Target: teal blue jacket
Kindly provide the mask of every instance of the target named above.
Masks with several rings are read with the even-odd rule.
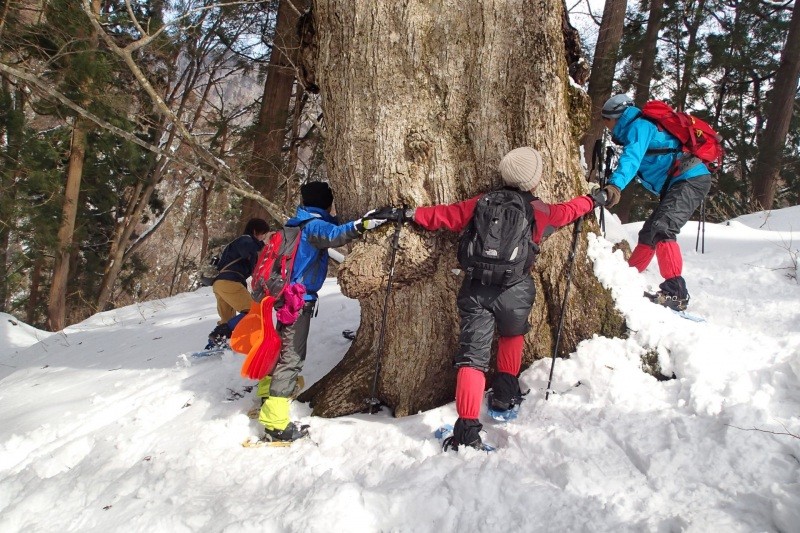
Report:
[[[623,149],[617,167],[610,177],[608,183],[616,186],[622,191],[635,177],[649,191],[657,196],[661,194],[676,159],[680,154],[681,145],[678,139],[664,130],[660,130],[653,122],[640,117],[641,111],[633,106],[626,109],[618,120],[612,132],[614,143],[622,145]],[[701,161],[673,178],[670,184],[709,174],[709,170]],[[654,153],[648,154],[648,150],[665,151],[673,150],[673,153]]]
[[[317,292],[322,286],[327,275],[328,267],[328,249],[342,246],[357,238],[360,234],[356,228],[354,222],[339,224],[337,219],[329,214],[326,210],[314,207],[298,206],[295,216],[286,222],[286,226],[302,226],[301,233],[301,240],[296,253],[290,281],[294,283],[302,283],[306,288],[305,300],[312,301],[317,299]]]

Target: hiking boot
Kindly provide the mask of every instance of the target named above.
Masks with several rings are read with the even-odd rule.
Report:
[[[504,372],[498,372],[495,376],[493,382],[492,391],[489,396],[489,408],[495,411],[507,411],[519,405],[523,400],[523,394],[519,386],[519,382],[517,377]]]
[[[652,302],[677,311],[683,311],[687,308],[690,297],[684,279],[681,275],[667,279],[658,286],[660,290],[655,293],[645,293],[645,297],[651,300]]]
[[[445,439],[442,444],[442,449],[445,450],[451,449],[456,452],[460,445],[468,446],[480,450],[485,450],[486,448],[483,443],[479,434],[482,428],[482,424],[476,419],[466,419],[458,418],[453,429],[453,435]]]
[[[272,429],[274,430],[265,429],[265,434],[262,440],[274,442],[276,441],[287,442],[295,441],[308,435],[309,425],[302,425],[298,426],[295,422],[291,422],[282,430]]]
[[[208,339],[208,343],[205,349],[222,348],[228,348],[228,340],[230,339],[232,332],[228,324],[225,323],[217,325],[209,335]]]

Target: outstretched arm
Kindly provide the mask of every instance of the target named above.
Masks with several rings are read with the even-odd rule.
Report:
[[[425,229],[430,230],[446,229],[450,231],[459,232],[465,227],[471,218],[479,197],[479,196],[460,202],[452,204],[445,204],[426,207],[417,207],[414,214],[414,221]]]

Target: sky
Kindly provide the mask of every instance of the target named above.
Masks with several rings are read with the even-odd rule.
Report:
[[[454,403],[398,420],[385,413],[326,419],[311,417],[308,405],[293,402],[292,418],[311,425],[310,437],[287,448],[244,449],[240,443],[261,430],[245,413],[256,405],[252,382],[238,375],[243,358],[231,352],[200,360],[187,355],[202,347],[217,318],[210,288],[101,313],[55,334],[36,330],[7,315],[0,316],[0,532],[78,531],[363,532],[515,531],[800,532],[800,285],[797,280],[800,210],[799,206],[706,226],[704,255],[694,251],[698,223],[689,222],[680,236],[691,300],[688,310],[707,319],[704,323],[691,322],[645,300],[641,293],[660,282],[656,263],[640,275],[611,246],[623,238],[634,242],[640,224],[623,225],[607,216],[607,238],[590,235],[589,256],[598,279],[610,290],[630,329],[627,339],[595,337],[582,342],[570,358],[556,361],[552,396],[544,401],[550,358],[542,359],[521,373],[521,387],[531,389],[516,421],[496,424],[482,410],[483,440],[498,447],[492,454],[470,449],[443,453],[433,430],[456,419]],[[350,345],[340,332],[359,326],[359,305],[341,294],[334,278],[321,291],[320,314],[312,320],[308,359],[303,373],[309,386],[335,365]],[[665,373],[677,378],[662,382],[641,371],[641,355],[655,353]]]

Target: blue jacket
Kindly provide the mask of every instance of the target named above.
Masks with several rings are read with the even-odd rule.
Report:
[[[646,154],[647,150],[673,149],[679,152],[681,147],[677,138],[665,131],[660,130],[655,124],[646,119],[639,119],[641,112],[638,108],[631,106],[625,110],[618,120],[612,132],[614,142],[623,146],[617,167],[609,179],[609,183],[622,190],[636,177],[647,190],[656,195],[660,195],[676,157],[681,153]],[[673,178],[671,184],[711,173],[703,163],[700,162]]]
[[[220,257],[219,266],[220,273],[214,280],[222,280],[237,281],[246,286],[246,279],[250,277],[257,262],[260,252],[265,244],[250,235],[246,234],[239,237],[227,245]]]
[[[298,206],[296,215],[287,221],[286,226],[299,226],[305,222],[301,230],[301,240],[295,258],[290,282],[303,284],[306,288],[306,301],[312,301],[317,299],[317,292],[322,286],[327,276],[328,266],[328,248],[342,246],[357,238],[360,234],[356,228],[354,222],[350,222],[340,225],[337,219],[323,209],[312,207]]]

